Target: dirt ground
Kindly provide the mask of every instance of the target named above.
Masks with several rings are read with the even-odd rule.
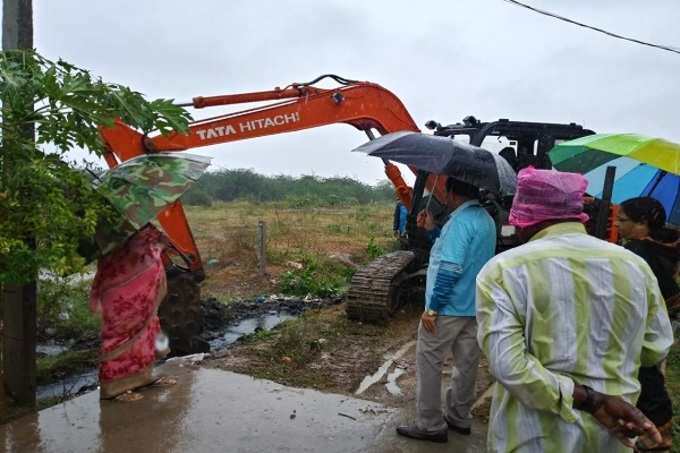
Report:
[[[210,207],[187,206],[186,210],[206,271],[206,279],[202,284],[202,298],[214,297],[226,301],[251,298],[261,294],[270,294],[277,291],[280,276],[283,272],[296,269],[305,258],[313,257],[322,261],[363,264],[370,260],[369,248],[373,246],[373,251],[389,250],[396,245],[391,235],[393,205],[385,204],[342,206],[334,208],[312,207],[301,209],[291,208],[282,203],[231,202],[227,203],[216,203]],[[259,276],[257,272],[256,234],[258,221],[265,221],[266,231],[267,275]]]
[[[389,204],[323,208],[292,209],[281,204],[236,202],[215,205],[209,208],[189,207],[187,211],[207,272],[207,279],[202,285],[203,299],[211,297],[226,303],[276,293],[282,273],[294,269],[309,255],[321,260],[361,265],[371,260],[371,253],[388,251],[396,245],[391,232],[393,207]],[[355,394],[365,376],[373,374],[393,355],[410,343],[401,356],[387,366],[384,374],[359,396],[394,406],[412,404],[415,397],[415,343],[418,321],[423,306],[405,308],[384,325],[364,324],[347,320],[343,304],[306,312],[298,319],[286,322],[269,333],[263,332],[251,335],[209,361],[207,365],[271,380],[283,384],[349,395]],[[267,224],[267,276],[257,276],[255,225],[261,220]],[[478,390],[479,395],[489,386],[487,367],[483,362],[480,367]],[[388,376],[398,376],[396,395],[387,390]],[[444,380],[450,373],[450,358],[448,358]]]
[[[237,345],[217,355],[206,364],[210,366],[272,380],[279,383],[299,387],[307,387],[334,393],[353,395],[394,407],[415,404],[415,341],[420,310],[414,307],[402,310],[391,320],[383,325],[367,324],[346,320],[344,303],[330,307],[308,311],[298,319],[289,321],[268,333],[255,334]],[[491,384],[486,361],[481,362],[479,372],[477,394],[481,395]],[[375,379],[375,383],[360,393],[356,393],[365,378],[376,373],[382,366],[386,372]],[[488,404],[475,408],[475,413],[484,422],[488,414]],[[443,380],[451,375],[451,357],[447,357]],[[390,384],[392,375],[396,377],[394,384]]]

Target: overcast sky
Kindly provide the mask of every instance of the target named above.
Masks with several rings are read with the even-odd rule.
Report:
[[[500,0],[398,1],[317,0],[313,1],[126,0],[108,1],[76,0],[33,0],[36,48],[49,59],[61,57],[110,81],[125,84],[152,97],[167,97],[185,101],[195,96],[265,90],[311,79],[323,73],[335,73],[349,78],[377,82],[399,96],[421,129],[429,118],[451,124],[470,114],[486,121],[502,118],[530,121],[575,122],[599,132],[636,132],[680,141],[680,55],[617,40],[522,9]],[[348,151],[367,140],[363,134],[344,124],[194,150],[214,157],[214,168],[250,168],[265,174],[352,176],[373,184],[384,177],[380,161]],[[631,0],[525,0],[532,5],[643,40],[680,47],[680,3],[676,0],[635,1]],[[195,118],[213,115],[209,110],[195,111]]]

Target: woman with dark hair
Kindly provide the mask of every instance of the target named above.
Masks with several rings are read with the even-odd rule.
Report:
[[[620,235],[625,240],[624,247],[643,258],[649,265],[657,280],[671,316],[680,304],[680,289],[674,278],[678,262],[680,242],[677,231],[666,228],[666,213],[660,202],[650,197],[640,197],[627,200],[621,203],[617,222]],[[657,444],[645,437],[641,438],[636,446],[637,451],[657,451],[670,449],[672,445],[672,404],[665,387],[664,375],[658,367],[641,367],[639,373],[641,392],[637,406],[646,416],[656,424],[663,437],[663,443]]]
[[[624,246],[643,258],[648,263],[658,280],[661,292],[665,299],[670,313],[680,304],[680,289],[674,278],[680,256],[680,239],[678,231],[665,227],[666,213],[660,202],[650,197],[639,197],[627,200],[621,203],[618,219],[618,227],[621,237],[626,240]]]

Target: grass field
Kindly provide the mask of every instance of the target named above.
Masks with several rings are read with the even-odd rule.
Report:
[[[375,204],[328,208],[316,207],[292,207],[285,203],[264,203],[235,202],[214,204],[210,207],[187,207],[187,214],[208,274],[202,289],[204,296],[211,296],[226,301],[235,298],[253,297],[259,294],[283,289],[282,284],[298,277],[298,293],[304,292],[304,280],[316,282],[325,279],[330,286],[338,287],[347,282],[352,269],[351,263],[363,264],[398,245],[392,236],[392,222],[393,204]],[[269,279],[257,278],[256,234],[258,221],[265,222],[267,230],[267,256]]]
[[[673,410],[674,414],[673,421],[673,427],[674,447],[671,452],[680,453],[680,344],[676,343],[673,347],[668,357],[666,381],[666,386],[673,403]]]

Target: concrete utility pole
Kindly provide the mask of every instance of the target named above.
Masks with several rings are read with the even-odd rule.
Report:
[[[25,285],[5,284],[2,289],[3,339],[3,374],[4,388],[17,404],[35,406],[36,373],[37,290],[35,281]],[[33,49],[32,0],[3,0],[2,50],[23,49]],[[3,171],[7,172],[12,164],[10,154],[5,150],[4,154]],[[34,125],[29,125],[25,131],[26,140],[34,140]],[[12,143],[5,142],[1,145],[6,148],[11,147]],[[28,231],[26,240],[34,242]],[[33,108],[28,99],[26,108]]]

